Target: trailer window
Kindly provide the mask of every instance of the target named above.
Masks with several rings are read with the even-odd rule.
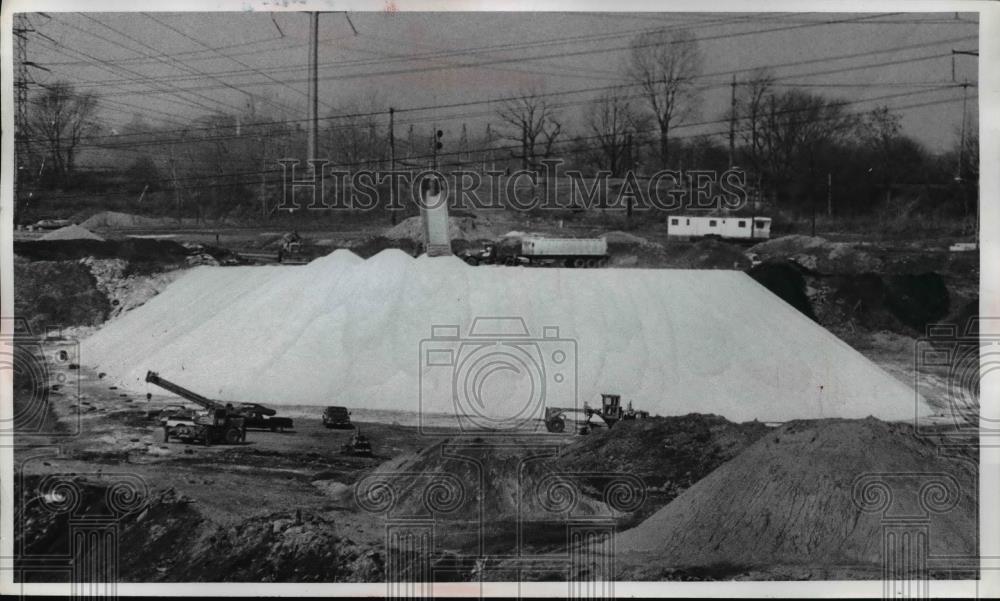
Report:
[[[671,225],[679,225],[679,219],[673,218],[671,220]]]
[[[709,227],[716,227],[717,223],[716,220],[710,220],[709,223]]]
[[[767,222],[763,220],[757,220],[755,226],[756,228],[761,229],[766,228],[767,226]]]
[[[686,219],[686,225],[690,225],[690,219]]]
[[[745,228],[746,226],[746,222],[745,220],[742,220],[738,221],[738,227],[741,228]]]

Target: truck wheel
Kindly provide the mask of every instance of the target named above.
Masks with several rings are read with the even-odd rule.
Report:
[[[556,418],[546,422],[546,427],[549,432],[558,433],[563,432],[565,428],[565,421],[561,418]]]
[[[478,266],[479,262],[477,258],[472,256],[465,258],[465,262],[471,266]]]
[[[586,264],[584,259],[580,258],[578,258],[573,260],[573,267],[578,268],[583,268]]]
[[[224,438],[225,443],[230,445],[234,445],[240,443],[241,435],[239,430],[235,428],[230,428],[225,431]]]
[[[593,268],[597,267],[598,261],[595,259],[588,259],[586,262],[586,267],[589,268]]]

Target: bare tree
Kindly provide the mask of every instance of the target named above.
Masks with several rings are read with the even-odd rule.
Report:
[[[702,69],[702,58],[697,40],[689,30],[660,30],[640,34],[632,41],[627,71],[628,75],[640,88],[648,103],[659,129],[661,164],[666,168],[669,158],[669,141],[671,128],[689,118],[696,109],[698,93],[695,81]]]
[[[752,167],[759,172],[761,170],[764,151],[764,138],[762,134],[767,98],[773,93],[774,77],[769,69],[758,69],[751,73],[747,80],[743,83],[737,96],[735,109],[736,113],[735,119],[737,126],[737,132],[743,143],[743,148],[747,159]]]
[[[364,96],[355,97],[342,104],[337,111],[330,114],[326,128],[326,156],[332,157],[334,162],[351,170],[363,168],[373,168],[387,159],[388,149],[387,123],[384,116],[377,114],[386,111],[384,102],[376,91]]]
[[[41,94],[36,97],[28,121],[29,134],[41,145],[57,177],[64,177],[72,173],[74,169],[77,149],[81,139],[97,129],[93,117],[97,104],[96,96],[91,93],[77,92],[73,86],[66,82],[58,82],[47,86]]]
[[[819,154],[825,149],[847,137],[855,128],[856,121],[855,116],[844,110],[845,103],[796,89],[792,89],[781,93],[770,93],[766,95],[760,131],[763,169],[773,184],[809,181],[816,179],[815,170]]]
[[[563,129],[557,115],[546,99],[535,90],[525,90],[520,96],[506,100],[497,111],[497,115],[507,127],[508,131],[503,135],[507,139],[517,142],[521,149],[520,153],[513,153],[516,158],[520,158],[523,169],[536,169],[539,159],[551,156],[553,147]]]
[[[597,163],[601,168],[609,169],[613,177],[620,177],[625,169],[629,167],[629,143],[639,130],[643,128],[644,117],[640,115],[632,101],[617,90],[612,90],[603,94],[589,104],[586,114],[586,122],[593,135],[598,150]]]

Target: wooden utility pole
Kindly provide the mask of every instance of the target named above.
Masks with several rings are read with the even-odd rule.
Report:
[[[261,150],[261,161],[260,184],[260,197],[262,212],[262,221],[267,218],[266,185],[265,177],[266,169],[266,151],[265,138],[263,136],[259,136],[259,142]]]
[[[735,143],[736,111],[736,87],[737,85],[735,72],[732,77],[731,88],[731,110],[729,136],[729,166],[731,169],[734,165]]]
[[[394,108],[389,107],[389,133],[390,170],[395,172],[396,164],[394,127]],[[390,205],[391,223],[394,227],[397,221],[397,217],[395,209],[394,210],[397,191],[395,178],[391,177],[392,185],[390,189]]]
[[[832,204],[832,173],[828,171],[827,186],[827,213],[828,217],[832,217],[833,213]]]
[[[308,96],[309,115],[308,123],[307,160],[318,158],[318,66],[318,24],[319,12],[313,11],[310,15],[309,77]]]

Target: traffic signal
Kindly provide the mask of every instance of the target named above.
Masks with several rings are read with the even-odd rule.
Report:
[[[443,130],[437,130],[436,132],[435,149],[438,150],[442,149],[443,147],[441,140],[443,137]]]

